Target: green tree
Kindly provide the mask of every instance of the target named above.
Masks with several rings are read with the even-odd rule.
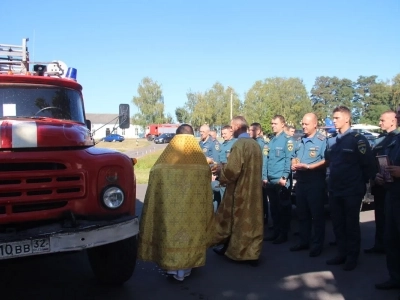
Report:
[[[270,124],[273,116],[277,114],[282,115],[285,117],[287,123],[296,126],[298,126],[303,115],[311,110],[311,104],[304,85],[301,79],[297,78],[284,78],[276,77],[274,78],[268,78],[263,81],[256,81],[255,83],[246,94],[243,109],[244,114],[249,123],[258,122],[261,124],[265,132],[270,132],[271,128]]]
[[[392,79],[391,90],[391,98],[390,105],[393,110],[397,110],[397,108],[400,104],[400,73],[399,73]]]
[[[353,102],[355,91],[352,80],[346,79],[340,79],[337,77],[333,77],[321,76],[316,78],[315,83],[311,90],[311,96],[312,110],[316,114],[321,126],[323,121],[327,116],[331,116],[333,109],[338,106],[341,105],[345,106],[352,110],[353,108]],[[356,114],[357,118],[359,116]]]
[[[207,124],[211,127],[219,128],[219,127],[230,123],[230,105],[231,91],[232,93],[232,108],[233,115],[241,114],[241,103],[236,93],[229,87],[226,88],[217,81],[210,89],[204,92],[199,92],[195,93],[190,91],[187,94],[187,100],[184,106],[190,122],[195,129],[198,129],[202,124]]]
[[[138,96],[134,96],[132,100],[133,104],[139,109],[139,113],[135,114],[132,119],[135,123],[144,127],[149,124],[156,123],[165,123],[167,119],[164,114],[164,103],[162,90],[160,85],[148,77],[142,78],[142,80],[137,89]]]
[[[176,118],[179,123],[186,123],[190,122],[190,114],[185,107],[177,107],[175,110],[175,114]]]
[[[356,92],[353,102],[354,104],[353,110],[357,112],[358,118],[354,118],[355,122],[359,121],[360,123],[377,124],[380,116],[383,112],[390,109],[391,95],[391,88],[389,84],[385,82],[377,82],[377,75],[371,76],[360,76],[354,84]]]

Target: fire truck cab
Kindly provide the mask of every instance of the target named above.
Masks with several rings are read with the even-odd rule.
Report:
[[[87,250],[88,258],[95,276],[100,282],[108,284],[120,284],[128,280],[132,275],[136,264],[137,242],[136,237],[139,231],[139,222],[135,213],[136,187],[134,168],[136,160],[116,151],[96,147],[90,131],[90,121],[86,119],[81,85],[76,81],[77,69],[69,68],[62,61],[55,61],[34,63],[29,61],[29,54],[27,46],[28,39],[22,39],[22,45],[0,44],[0,250],[0,260],[71,251]],[[129,105],[120,104],[119,124],[121,128],[129,128]]]

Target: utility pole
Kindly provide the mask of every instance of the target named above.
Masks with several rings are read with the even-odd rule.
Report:
[[[232,87],[228,86],[229,89],[230,87],[230,120],[232,120],[233,116],[233,91]]]

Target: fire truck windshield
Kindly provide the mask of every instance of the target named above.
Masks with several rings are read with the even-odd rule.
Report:
[[[0,86],[0,118],[26,117],[29,118],[50,118],[68,120],[84,123],[83,102],[81,95],[78,91],[62,87],[30,85],[12,85]]]

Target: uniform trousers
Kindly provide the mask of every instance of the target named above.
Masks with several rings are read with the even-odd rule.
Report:
[[[373,187],[374,203],[375,225],[376,225],[375,238],[374,247],[382,249],[384,248],[384,242],[385,220],[385,196],[386,192],[385,192],[384,188],[379,186],[379,187]]]
[[[269,216],[269,210],[268,195],[267,188],[265,187],[263,187],[262,192],[263,201],[264,217],[264,224],[268,224]]]
[[[387,192],[385,199],[385,237],[384,235],[387,266],[389,273],[391,279],[399,284],[400,284],[400,216],[400,194],[397,192]]]
[[[342,196],[335,196],[331,194],[329,197],[329,203],[333,228],[337,244],[338,254],[339,257],[348,259],[346,261],[357,261],[359,255],[360,249],[361,234],[359,220],[360,208],[363,197],[363,195]]]
[[[276,184],[274,185],[268,185],[266,189],[267,189],[267,195],[269,200],[270,206],[271,217],[273,222],[274,231],[274,235],[277,236],[281,235],[287,237],[288,232],[290,227],[291,217],[292,205],[290,197],[290,189]]]
[[[322,250],[325,237],[325,221],[324,204],[326,197],[326,192],[325,177],[320,177],[322,178],[309,179],[305,181],[298,180],[296,184],[296,209],[299,225],[299,236],[301,245],[310,245],[312,249]]]

